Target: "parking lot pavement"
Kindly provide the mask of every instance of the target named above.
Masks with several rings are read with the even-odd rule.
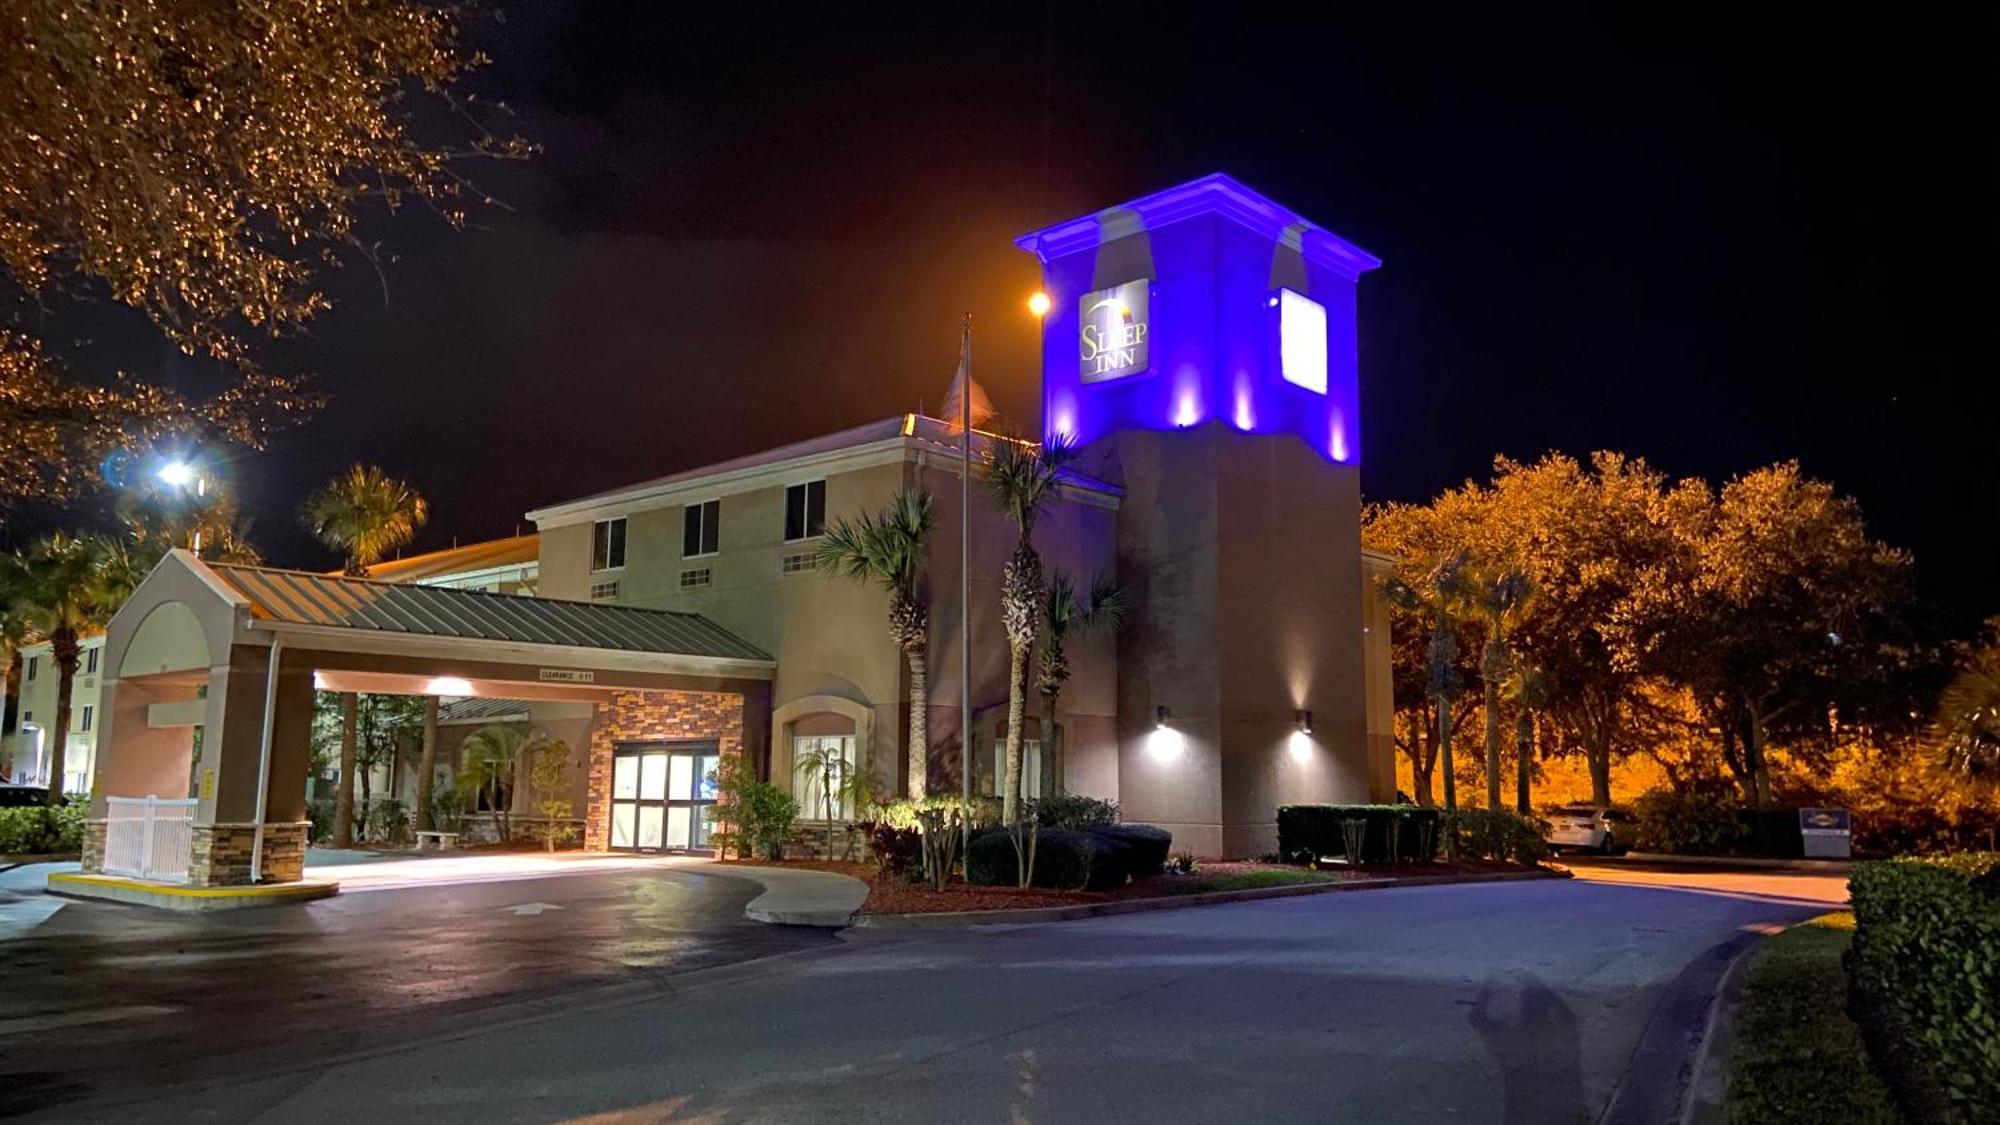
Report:
[[[744,918],[744,907],[764,889],[695,861],[629,860],[549,866],[523,862],[513,872],[445,866],[426,858],[421,869],[384,863],[340,868],[337,876],[368,887],[309,904],[190,914],[100,902],[71,902],[17,889],[0,891],[0,972],[0,1116],[213,1075],[237,1074],[254,1059],[300,1057],[422,1037],[494,1006],[665,979],[677,974],[833,943],[828,931],[764,925]]]

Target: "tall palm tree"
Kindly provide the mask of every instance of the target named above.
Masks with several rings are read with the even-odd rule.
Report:
[[[1513,566],[1494,571],[1466,575],[1466,591],[1472,612],[1483,622],[1486,634],[1481,653],[1482,708],[1484,712],[1486,807],[1494,811],[1502,808],[1501,749],[1501,696],[1513,662],[1511,630],[1528,603],[1532,586],[1525,572]]]
[[[928,713],[927,647],[930,609],[922,581],[928,538],[935,521],[932,498],[927,491],[904,489],[876,517],[864,514],[852,522],[839,518],[827,529],[818,551],[817,564],[835,572],[874,583],[889,593],[889,633],[904,656],[909,672],[910,717],[907,762],[910,797],[921,800],[927,795]]]
[[[352,577],[367,577],[368,568],[395,549],[408,543],[428,518],[428,503],[409,483],[388,476],[377,466],[356,464],[309,496],[300,513],[308,530],[324,545],[345,555],[344,573]],[[335,847],[351,846],[355,794],[357,698],[354,693],[342,693],[341,787],[337,795],[334,827]]]
[[[1428,668],[1428,690],[1435,702],[1438,730],[1439,764],[1443,774],[1444,806],[1448,814],[1457,810],[1452,741],[1451,703],[1464,688],[1457,667],[1457,615],[1468,589],[1463,555],[1453,555],[1441,561],[1418,583],[1393,576],[1384,583],[1384,595],[1395,604],[1420,613],[1431,622]]]
[[[1985,787],[2000,786],[2000,647],[1990,646],[1971,654],[1940,696],[1928,738],[1933,761],[1940,770]]]
[[[1547,683],[1540,669],[1525,659],[1516,658],[1504,689],[1505,700],[1514,709],[1517,762],[1516,791],[1516,812],[1523,817],[1532,816],[1531,785],[1535,740],[1535,714],[1547,701]]]
[[[61,802],[66,751],[72,708],[72,689],[81,649],[81,637],[100,625],[107,609],[100,577],[104,544],[91,538],[58,533],[36,544],[25,558],[22,589],[27,621],[51,645],[52,659],[58,671],[56,709],[51,735],[49,804]]]
[[[1094,579],[1087,603],[1079,595],[1071,578],[1059,573],[1049,583],[1044,608],[1046,626],[1044,631],[1036,685],[1043,702],[1041,792],[1047,796],[1061,796],[1066,775],[1063,746],[1056,726],[1057,701],[1071,674],[1066,644],[1071,634],[1100,628],[1115,629],[1127,616],[1128,602],[1125,590],[1106,574]]]
[[[1011,826],[1018,821],[1027,666],[1041,623],[1044,593],[1043,565],[1031,539],[1040,511],[1056,493],[1062,469],[1074,457],[1074,446],[1060,435],[1040,445],[1009,439],[996,440],[986,459],[985,485],[990,498],[1017,527],[1018,541],[1004,568],[1002,586],[1002,620],[1010,648],[1008,713],[1003,791],[1003,821]]]
[[[369,567],[411,540],[428,518],[428,503],[409,483],[388,476],[377,466],[357,464],[312,494],[303,505],[302,516],[309,531],[326,546],[344,554],[346,575],[365,578]]]

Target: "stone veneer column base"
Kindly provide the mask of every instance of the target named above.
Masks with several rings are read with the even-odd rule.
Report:
[[[251,861],[255,838],[255,825],[250,823],[194,825],[188,884],[196,887],[237,886],[251,884]],[[302,879],[309,828],[309,821],[265,824],[262,861],[264,883],[296,882]]]
[[[81,869],[87,873],[102,873],[108,826],[108,822],[104,820],[86,820],[81,857]]]

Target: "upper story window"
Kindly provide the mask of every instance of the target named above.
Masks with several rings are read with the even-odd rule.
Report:
[[[625,565],[626,549],[627,521],[624,517],[596,521],[593,531],[591,568],[593,572],[618,569]]]
[[[86,650],[86,674],[95,674],[98,670],[101,649],[94,647]]]
[[[84,732],[88,732],[92,730],[94,718],[94,707],[91,705],[86,705],[82,707],[81,724],[80,729]]]
[[[825,480],[817,480],[787,487],[784,538],[788,542],[817,537],[825,533]]]
[[[39,656],[30,656],[27,661],[25,672],[25,678],[30,681],[35,680],[37,676],[39,660]]]
[[[687,505],[684,509],[684,525],[683,556],[691,558],[715,554],[719,547],[719,499]]]

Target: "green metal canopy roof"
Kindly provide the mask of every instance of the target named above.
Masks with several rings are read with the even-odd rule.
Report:
[[[203,563],[223,583],[247,601],[253,618],[281,623],[430,636],[764,662],[774,661],[767,653],[706,618],[695,614],[388,582],[241,565]]]

